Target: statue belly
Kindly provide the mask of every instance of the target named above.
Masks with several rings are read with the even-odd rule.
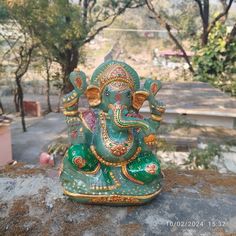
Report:
[[[130,146],[126,150],[122,150],[124,146],[124,149],[126,148],[124,144],[122,143],[119,144],[121,145],[117,145],[109,147],[103,142],[103,140],[100,135],[97,135],[97,136],[93,138],[93,141],[92,150],[97,158],[104,160],[104,162],[109,162],[107,163],[109,166],[109,163],[119,164],[120,163],[121,165],[121,162],[126,162],[130,160],[130,159],[134,159],[134,155],[136,154],[138,150],[138,147],[135,139]]]

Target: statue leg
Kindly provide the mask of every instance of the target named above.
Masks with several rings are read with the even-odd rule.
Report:
[[[150,183],[154,180],[160,176],[161,169],[160,168],[160,164],[156,156],[151,152],[141,152],[137,158],[126,166],[122,168],[123,170],[123,174],[128,178],[134,182],[141,184],[146,184]]]
[[[72,166],[75,170],[80,170],[86,172],[94,171],[98,166],[99,164],[97,159],[95,158],[87,145],[82,143],[80,144],[73,145],[69,148],[68,153],[68,157],[67,155],[68,160]]]

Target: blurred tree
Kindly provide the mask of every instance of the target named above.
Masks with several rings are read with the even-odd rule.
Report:
[[[202,46],[205,46],[208,42],[208,38],[209,34],[212,30],[218,21],[223,19],[224,20],[226,19],[229,11],[231,7],[234,0],[228,0],[230,1],[224,0],[222,0],[220,1],[223,7],[223,11],[215,16],[213,20],[210,23],[210,4],[209,0],[194,0],[197,4],[199,9],[199,13],[202,21],[202,27],[201,42]]]
[[[14,97],[14,101],[16,110],[16,112],[20,112],[22,124],[22,128],[24,132],[26,131],[25,116],[24,108],[23,104],[24,94],[22,86],[22,81],[23,77],[27,72],[33,56],[33,51],[38,47],[38,43],[33,40],[34,37],[25,32],[17,22],[11,21],[8,25],[8,30],[9,30],[15,33],[14,35],[10,34],[6,31],[0,33],[1,38],[5,41],[7,45],[7,49],[2,58],[5,59],[11,60],[15,62],[15,66],[12,68],[14,75],[16,86]]]
[[[76,68],[80,58],[80,50],[82,46],[94,39],[97,34],[105,28],[111,25],[118,16],[125,12],[126,8],[136,8],[144,4],[141,0],[123,0],[119,1],[111,0],[102,0],[98,1],[94,0],[81,0],[77,1],[61,0],[39,0],[35,1],[29,0],[8,0],[8,9],[12,17],[24,28],[32,32],[39,42],[45,48],[46,48],[53,61],[57,62],[61,65],[63,77],[64,92],[68,92],[72,87],[68,79],[68,75]]]
[[[202,47],[201,45],[196,47],[196,54],[194,57],[194,62],[196,66],[196,78],[201,81],[211,83],[213,86],[221,88],[222,90],[230,93],[235,96],[236,94],[236,31],[236,23],[230,32],[225,25],[218,21],[215,26],[208,36],[208,42],[206,46]]]
[[[152,14],[151,18],[154,18],[158,24],[159,24],[167,30],[168,34],[171,39],[175,44],[177,48],[181,51],[185,60],[188,65],[189,69],[191,73],[194,73],[194,71],[193,67],[191,63],[183,46],[180,41],[177,37],[172,31],[172,26],[168,21],[167,17],[164,15],[163,15],[161,11],[156,9],[153,4],[151,0],[145,0],[146,4],[148,8]],[[157,4],[158,6],[158,2],[154,2]]]
[[[179,33],[177,33],[181,40],[192,40],[195,35],[197,30],[200,26],[198,19],[199,19],[199,16],[197,7],[192,0],[187,0],[183,1],[177,1],[171,4],[172,12],[172,14],[167,14],[170,16],[168,20],[178,32]]]
[[[161,2],[157,0],[152,1],[150,0],[145,0],[148,8],[152,14],[157,23],[163,26],[167,31],[170,37],[175,44],[178,49],[183,53],[184,58],[189,66],[189,70],[194,74],[194,69],[191,62],[187,56],[185,49],[181,43],[178,37],[172,32],[172,28],[179,28],[178,25],[184,26],[184,22],[181,18],[181,13],[177,18],[172,16],[168,9],[164,9],[164,10],[160,8]],[[198,48],[199,50],[207,45],[208,41],[209,35],[216,25],[217,21],[225,22],[226,18],[234,0],[221,0],[220,2],[222,5],[223,10],[219,13],[214,15],[212,20],[210,22],[210,4],[209,0],[194,0],[198,9],[198,15],[200,16],[202,23],[201,31],[202,31],[200,38],[201,43]],[[186,11],[186,5],[188,1],[181,1],[176,4],[183,7],[179,8],[184,12]],[[193,31],[192,25],[187,24],[187,26],[184,30],[188,30]],[[187,22],[191,22],[191,16],[193,20],[193,16],[191,13],[188,17]],[[197,30],[196,30],[191,33],[193,34],[197,33]],[[195,10],[194,16],[197,17]]]
[[[47,112],[52,112],[52,108],[50,98],[50,92],[51,88],[50,83],[50,79],[51,75],[50,74],[50,70],[52,65],[52,61],[51,58],[47,57],[44,53],[43,55],[44,67],[45,67],[46,75],[46,92],[47,108]]]

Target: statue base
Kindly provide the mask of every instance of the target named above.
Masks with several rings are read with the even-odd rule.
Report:
[[[163,179],[163,174],[161,173],[155,180],[148,184],[143,185],[133,182],[125,177],[122,171],[122,167],[108,167],[101,164],[101,165],[97,170],[92,173],[85,173],[82,171],[76,171],[66,157],[64,158],[63,165],[63,171],[60,177],[64,190],[64,194],[73,200],[81,203],[94,204],[125,206],[126,205],[138,205],[147,203],[160,193],[161,191]],[[110,177],[111,181],[107,181]]]

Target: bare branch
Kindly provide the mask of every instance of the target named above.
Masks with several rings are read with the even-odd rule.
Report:
[[[101,26],[98,28],[90,35],[84,40],[82,44],[88,43],[89,42],[93,39],[94,39],[96,35],[104,29],[108,27],[114,22],[116,18],[124,12],[128,8],[132,8],[136,7],[137,8],[143,5],[144,5],[144,3],[133,5],[135,6],[130,6],[130,5],[132,2],[132,0],[131,0],[127,2],[123,7],[118,9],[118,11],[108,16],[101,19],[99,19],[99,15],[103,12],[99,12],[97,16],[95,21],[94,21],[93,25],[95,25],[100,22],[105,22],[109,20],[106,24]]]
[[[100,27],[91,35],[84,40],[82,44],[84,45],[85,44],[89,42],[94,39],[96,35],[104,29],[110,26],[111,24],[112,26],[112,24],[118,16],[119,15],[115,15],[111,21],[109,21],[111,22],[107,24]]]
[[[161,26],[165,27],[167,31],[169,36],[178,48],[183,54],[185,60],[189,66],[189,70],[193,73],[194,73],[194,70],[188,57],[183,47],[179,42],[178,40],[171,31],[171,26],[166,22],[165,21],[160,15],[161,14],[158,14],[150,0],[145,0],[146,2],[146,4],[149,10],[154,14],[155,18],[155,19]]]
[[[200,15],[203,23],[204,23],[204,19],[205,17],[204,16],[203,9],[202,5],[201,0],[194,0],[197,4],[199,8]]]
[[[226,41],[226,45],[227,45],[231,44],[234,39],[235,39],[236,35],[236,23],[235,23],[231,31],[227,36]]]
[[[11,44],[8,38],[1,32],[0,31],[0,36],[2,36],[4,40],[5,40],[9,47],[9,50],[6,51],[2,57],[2,59],[4,59],[6,55],[12,51],[15,57],[17,57],[17,56],[13,49],[14,49],[15,46],[21,37],[21,36],[18,37],[13,44]]]
[[[226,8],[225,9],[225,10],[215,17],[215,18],[211,23],[209,27],[208,26],[207,34],[209,34],[216,24],[217,22],[218,21],[223,17],[227,15],[232,5],[233,1],[234,0],[230,0]]]

